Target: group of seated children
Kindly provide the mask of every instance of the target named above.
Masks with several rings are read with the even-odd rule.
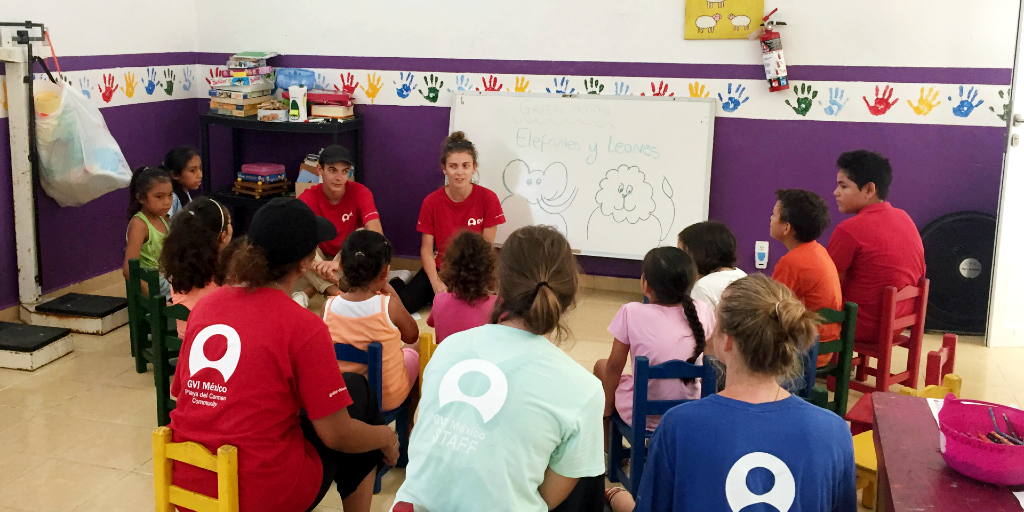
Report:
[[[914,285],[924,273],[923,250],[910,217],[885,202],[892,171],[884,157],[862,150],[841,155],[836,196],[841,212],[860,214],[837,225],[827,250],[816,242],[830,223],[822,198],[805,190],[778,190],[769,233],[788,247],[771,279],[736,268],[736,240],[723,223],[698,222],[679,233],[678,247],[652,248],[642,262],[641,288],[648,303],[623,304],[608,329],[614,339],[610,355],[588,373],[558,347],[571,337],[565,316],[578,299],[578,265],[565,237],[552,227],[530,225],[512,232],[495,259],[494,228],[504,221],[495,193],[471,182],[476,169],[476,149],[459,131],[444,141],[441,163],[447,183],[424,200],[418,223],[423,270],[407,282],[390,271],[393,247],[384,234],[368,188],[346,180],[353,163],[344,148],[331,146],[321,153],[322,183],[296,199],[273,199],[254,215],[247,235],[233,241],[229,211],[212,199],[184,197],[182,210],[167,224],[175,173],[142,168],[133,179],[127,254],[162,272],[173,301],[191,308],[172,388],[178,406],[171,414],[175,441],[198,441],[212,450],[227,443],[239,449],[240,510],[309,511],[316,507],[334,481],[346,510],[369,510],[376,467],[398,459],[398,437],[382,421],[380,411],[397,408],[418,388],[418,421],[411,435],[407,473],[395,499],[423,510],[704,510],[735,510],[762,503],[781,509],[856,511],[852,439],[843,418],[796,398],[779,384],[800,373],[801,356],[814,341],[838,338],[838,328],[819,325],[815,311],[861,300],[857,331],[877,329],[882,287]],[[632,375],[623,372],[628,356],[647,356],[653,365],[676,359],[700,365],[708,355],[725,368],[725,389],[713,396],[681,405],[663,416],[644,419],[655,432],[638,496],[604,488],[604,423],[613,413],[632,423]],[[335,361],[333,342],[364,348],[374,340],[384,345],[381,403],[366,381],[366,366]],[[410,313],[433,301],[429,320],[439,342],[419,386],[418,328]],[[698,399],[700,381],[652,381],[651,399]],[[200,470],[175,464],[175,484],[216,496],[216,478]],[[322,320],[303,306],[312,289],[329,294]]]

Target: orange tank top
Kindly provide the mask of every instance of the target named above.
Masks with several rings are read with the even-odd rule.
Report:
[[[403,345],[399,329],[393,325],[388,316],[386,295],[380,295],[380,311],[367,316],[357,317],[339,315],[331,310],[335,300],[345,300],[334,296],[325,303],[324,320],[329,329],[333,342],[352,345],[361,350],[366,351],[370,342],[378,341],[383,347],[382,391],[383,397],[383,410],[388,411],[396,408],[403,403],[412,388],[404,366]],[[367,365],[338,361],[341,372],[352,372],[367,376]]]

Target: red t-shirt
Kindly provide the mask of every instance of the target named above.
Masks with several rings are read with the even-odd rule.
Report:
[[[289,296],[278,290],[263,288],[250,292],[241,287],[225,286],[202,298],[190,315],[170,393],[178,399],[176,409],[170,413],[174,442],[195,441],[214,452],[225,443],[238,448],[240,509],[251,512],[306,511],[314,500],[321,486],[323,467],[314,447],[304,439],[298,414],[302,407],[313,421],[328,416],[352,403],[336,361],[332,341],[326,325],[316,315],[295,303]],[[175,463],[172,479],[176,485],[214,497],[218,494],[216,474],[181,463]]]
[[[452,237],[460,231],[465,230],[480,233],[486,228],[503,224],[505,219],[501,204],[494,192],[484,187],[474,184],[470,195],[461,202],[455,202],[448,196],[443,187],[431,193],[423,201],[417,224],[417,231],[434,236],[437,253],[435,260],[436,266],[440,270],[445,250]]]
[[[333,240],[321,243],[319,247],[328,257],[332,257],[338,253],[348,235],[365,225],[369,221],[380,217],[374,202],[372,193],[366,186],[349,180],[345,187],[345,192],[338,204],[331,204],[323,192],[323,184],[315,185],[301,194],[298,198],[309,206],[317,216],[325,217],[332,222],[336,228],[338,236]]]
[[[828,246],[828,252],[840,274],[845,273],[842,282],[843,301],[858,303],[858,312],[855,340],[874,343],[878,339],[881,315],[883,289],[889,285],[899,289],[916,284],[926,273],[922,241],[915,224],[905,211],[894,208],[887,201],[864,207],[857,215],[840,223],[831,235]],[[896,316],[909,314],[913,308],[912,300],[898,304]]]
[[[814,311],[824,308],[842,310],[842,292],[836,268],[826,249],[817,242],[813,241],[802,244],[786,253],[776,264],[772,275],[773,279],[787,286],[800,301],[810,310]],[[825,324],[818,328],[820,342],[832,341],[839,338],[841,324]],[[832,358],[830,353],[818,357],[818,367],[823,366]]]

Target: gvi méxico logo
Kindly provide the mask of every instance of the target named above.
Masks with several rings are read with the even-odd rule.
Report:
[[[481,415],[484,423],[488,422],[500,411],[507,397],[508,385],[506,377],[497,366],[490,362],[482,359],[472,359],[462,361],[454,365],[443,377],[439,389],[439,405],[442,407],[451,402],[461,402],[466,403],[475,408]],[[463,393],[459,387],[459,381],[462,376],[471,372],[480,372],[490,380],[490,386],[487,392],[478,397],[470,397]]]
[[[218,371],[226,383],[235,371],[239,361],[241,350],[240,338],[237,332],[229,326],[221,324],[205,327],[194,339],[189,356],[189,367],[190,377],[195,375],[200,369],[210,368]],[[205,343],[211,338],[218,335],[224,336],[227,341],[227,349],[222,358],[217,361],[211,361],[205,356],[204,349]]]
[[[483,224],[483,220],[481,217],[480,219],[470,218],[467,223],[468,226],[474,226],[481,225]]]
[[[782,460],[770,454],[763,452],[754,452],[741,457],[729,471],[725,484],[726,495],[729,506],[733,512],[738,512],[748,506],[759,503],[766,503],[781,512],[789,511],[795,499],[795,480],[789,468]],[[768,470],[774,475],[774,484],[770,491],[759,495],[750,491],[746,481],[748,473],[755,468],[763,468]]]

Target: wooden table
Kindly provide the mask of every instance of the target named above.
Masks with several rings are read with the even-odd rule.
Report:
[[[925,399],[889,393],[876,392],[872,395],[874,423],[873,435],[878,463],[878,510],[888,512],[926,511],[931,512],[1022,512],[1021,505],[1007,487],[988,484],[964,476],[947,466],[940,453],[938,427]]]

